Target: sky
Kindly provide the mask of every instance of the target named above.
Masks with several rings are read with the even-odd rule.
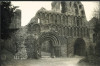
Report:
[[[51,2],[53,1],[12,1],[12,4],[15,6],[19,6],[19,9],[21,9],[21,26],[25,26],[26,25],[30,22],[31,18],[33,18],[38,10],[42,7],[46,8],[47,10],[51,10]],[[88,21],[92,18],[92,14],[94,9],[97,4],[95,2],[97,1],[81,1],[82,5],[83,4],[85,11],[86,16]]]

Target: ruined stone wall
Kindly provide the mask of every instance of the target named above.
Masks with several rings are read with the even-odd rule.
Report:
[[[40,27],[41,32],[40,30],[41,33],[40,34],[41,36],[42,32],[47,32],[51,30],[52,30],[58,33],[60,38],[62,39],[60,39],[61,43],[61,55],[66,57],[67,56],[73,56],[74,54],[74,43],[77,38],[81,38],[84,39],[85,43],[86,41],[87,48],[88,46],[90,41],[89,38],[90,37],[89,33],[89,29],[85,23],[87,21],[83,21],[86,19],[80,16],[68,15],[67,15],[59,13],[46,11],[40,11],[38,12],[37,13],[35,17],[36,17],[36,24],[39,24],[41,28]],[[78,20],[80,21],[77,21]]]
[[[20,9],[16,9],[15,13],[14,11],[14,16],[12,18],[12,22],[9,28],[12,29],[21,28],[21,10]]]
[[[66,13],[65,14],[60,12],[56,12],[55,8],[56,9],[54,6],[54,10],[50,11],[46,10],[47,9],[42,8],[36,13],[35,17],[31,19],[30,23],[28,24],[26,29],[28,30],[23,35],[24,38],[23,41],[24,42],[26,43],[23,43],[29,46],[30,45],[31,47],[31,44],[34,45],[34,41],[34,37],[38,39],[37,40],[40,38],[38,37],[43,35],[44,32],[45,34],[49,32],[55,33],[57,34],[59,38],[61,50],[60,48],[61,53],[61,56],[64,57],[70,57],[74,56],[74,45],[77,38],[80,38],[84,40],[85,42],[87,54],[89,51],[88,52],[89,46],[92,42],[91,42],[92,40],[90,38],[90,28],[88,27],[86,18],[82,14],[81,16],[82,12],[81,14],[80,11],[78,15],[74,15],[74,13],[73,15]],[[75,10],[76,7],[79,9],[81,7],[80,4],[82,3],[80,3],[77,5],[75,6],[77,7],[72,6],[76,3],[79,3],[77,2],[72,2],[71,6],[70,7],[68,6],[68,8],[71,8]],[[33,57],[34,54],[32,55],[30,55],[30,53],[34,53],[34,50],[33,48],[32,50],[28,48],[25,49],[29,49],[27,51],[28,54],[27,55],[31,57]],[[28,34],[31,37],[33,37],[33,39],[28,40],[30,41],[25,40],[28,39]],[[67,3],[66,1],[66,5],[71,5],[70,4],[70,2]],[[78,11],[84,10],[83,9],[83,8],[79,10]],[[57,7],[59,4],[58,2]],[[59,11],[59,7],[58,10],[56,11]],[[58,47],[56,46],[55,46],[56,48]],[[73,10],[71,11],[73,12]],[[18,41],[20,41],[19,39]]]
[[[85,14],[84,7],[80,1],[55,1],[51,3],[52,7],[52,10],[58,12],[72,15],[77,15],[85,17]],[[65,12],[62,12],[62,10],[65,10]]]

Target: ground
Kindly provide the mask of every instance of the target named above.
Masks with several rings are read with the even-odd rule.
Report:
[[[83,62],[79,63],[80,60],[84,58],[85,57],[76,56],[72,58],[51,58],[47,56],[48,57],[44,56],[43,58],[39,59],[35,59],[21,60],[11,60],[11,62],[9,62],[5,63],[7,62],[3,63],[6,65],[0,65],[3,66],[94,66],[87,63]]]
[[[40,53],[42,54],[42,58],[38,59],[30,59],[24,60],[26,59],[22,60],[17,60],[19,59],[15,60],[13,58],[13,54],[12,54],[6,50],[4,50],[3,49],[2,54],[5,54],[6,55],[6,59],[3,59],[2,55],[1,58],[2,62],[1,60],[1,66],[100,66],[100,62],[99,64],[100,60],[100,58],[95,56],[89,56],[87,61],[87,58],[81,56],[67,57],[69,58],[65,57],[66,58],[62,57],[57,58],[55,57],[56,58],[51,58],[50,55],[50,53],[44,52]],[[96,65],[97,64],[99,65]]]

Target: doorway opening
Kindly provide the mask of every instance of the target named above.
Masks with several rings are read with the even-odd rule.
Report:
[[[43,42],[42,41],[41,48],[41,57],[51,57],[52,51],[51,52],[52,49],[50,48],[54,47],[52,45],[52,41],[48,40],[47,40]]]
[[[39,48],[37,50],[39,51],[40,57],[50,57],[54,58],[55,57],[59,57],[60,55],[60,48],[58,36],[54,33],[50,32],[42,34],[39,38]]]
[[[76,40],[74,46],[74,55],[83,56],[87,55],[86,54],[86,48],[85,41],[83,39],[79,38],[77,39]]]

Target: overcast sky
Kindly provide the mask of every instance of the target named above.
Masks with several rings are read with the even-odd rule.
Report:
[[[51,1],[12,1],[12,4],[15,6],[19,6],[19,9],[21,9],[21,18],[22,16],[21,21],[21,26],[24,26],[28,24],[32,17],[34,17],[37,11],[42,7],[46,8],[47,10],[51,10]],[[84,6],[85,11],[87,19],[88,20],[89,20],[93,17],[91,16],[96,5],[95,1],[81,1]]]

